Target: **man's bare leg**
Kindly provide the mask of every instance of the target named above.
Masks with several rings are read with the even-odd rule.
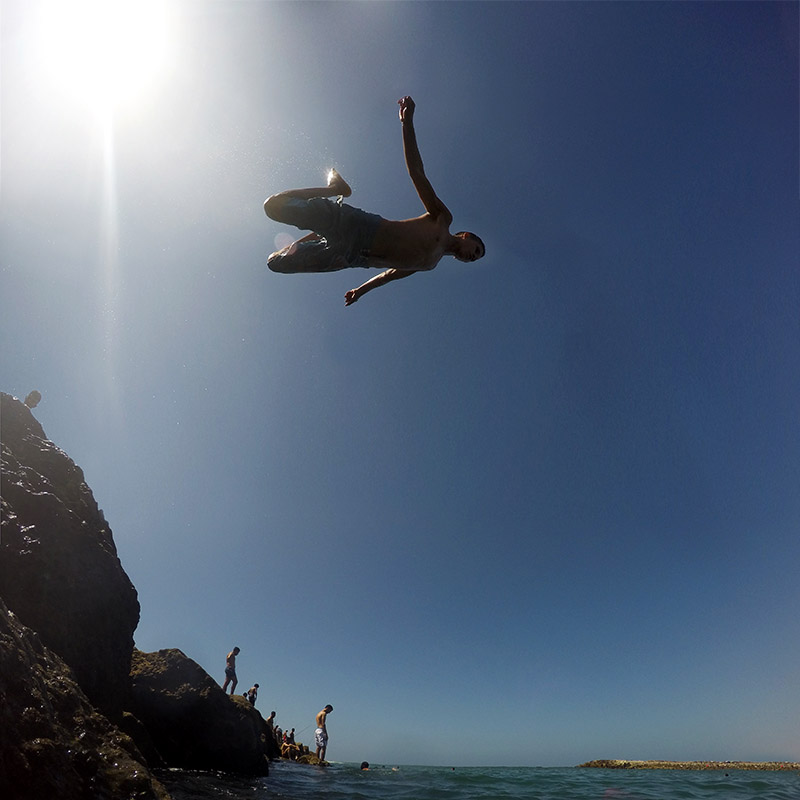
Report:
[[[345,197],[349,197],[352,193],[351,187],[347,183],[335,169],[331,169],[328,174],[327,184],[325,187],[296,189],[287,190],[274,195],[265,202],[264,207],[269,217],[268,205],[273,198],[290,197],[294,197],[307,200],[319,197],[323,198],[340,196]]]
[[[288,254],[295,251],[298,245],[306,241],[320,240],[322,237],[315,233],[311,232],[288,245],[272,253],[269,257],[269,259],[284,254]]]
[[[335,169],[329,169],[326,187],[295,189],[287,190],[276,194],[267,199],[264,204],[265,213],[271,218],[280,221],[279,216],[280,205],[285,198],[295,198],[309,200],[314,198],[343,197],[349,197],[352,193],[352,189]],[[269,259],[284,254],[289,254],[302,242],[323,238],[317,234],[312,232],[270,255]]]

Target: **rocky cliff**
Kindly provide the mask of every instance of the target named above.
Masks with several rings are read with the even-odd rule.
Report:
[[[23,403],[0,392],[0,440],[2,444],[2,505],[0,512],[0,595],[23,624],[37,632],[46,646],[61,656],[71,667],[80,686],[92,703],[112,719],[119,719],[127,701],[133,634],[139,619],[139,606],[135,589],[120,564],[110,530],[79,467],[46,437],[43,429]]]
[[[165,800],[168,796],[147,766],[177,766],[266,774],[270,743],[264,719],[242,698],[229,698],[199,666],[175,649],[136,655],[132,680],[133,634],[139,619],[138,597],[118,558],[111,531],[78,466],[48,439],[26,404],[0,392],[0,757],[0,796],[5,800],[24,800],[47,797],[74,800]]]

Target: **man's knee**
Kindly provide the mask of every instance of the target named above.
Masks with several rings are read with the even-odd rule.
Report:
[[[268,198],[264,203],[264,211],[268,217],[276,221],[282,221],[282,212],[285,205],[286,196],[282,194],[275,194]]]
[[[287,274],[292,274],[295,270],[292,269],[291,263],[291,259],[287,258],[285,251],[278,251],[270,256],[267,262],[267,264],[270,270],[276,273]]]
[[[285,269],[280,258],[276,259],[272,259],[268,260],[268,266],[270,270],[276,273],[289,274],[288,270]]]

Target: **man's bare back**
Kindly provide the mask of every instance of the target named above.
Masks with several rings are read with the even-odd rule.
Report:
[[[351,189],[335,170],[331,170],[327,187],[291,190],[271,196],[264,204],[265,211],[270,218],[316,231],[269,257],[269,267],[278,272],[313,272],[337,270],[347,266],[376,267],[385,271],[345,294],[345,304],[349,306],[370,290],[418,271],[428,271],[434,268],[444,255],[452,255],[462,261],[473,261],[485,255],[484,245],[478,237],[468,232],[450,233],[452,214],[436,194],[426,175],[417,144],[413,121],[415,105],[410,96],[399,100],[405,160],[409,174],[425,209],[421,216],[402,220],[387,220],[345,205],[345,211],[337,212],[332,206],[318,205],[321,198],[350,197]],[[322,227],[327,224],[335,237],[338,230],[346,226],[355,231],[347,242],[332,244],[326,240],[331,234],[314,230],[314,219]],[[345,220],[345,225],[339,222],[340,214]],[[333,215],[336,221],[328,222]]]
[[[325,725],[327,714],[326,708],[316,714],[315,720],[317,727],[323,730],[326,730]]]

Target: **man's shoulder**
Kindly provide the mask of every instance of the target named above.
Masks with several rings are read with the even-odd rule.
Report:
[[[387,228],[393,229],[399,234],[406,236],[410,234],[416,236],[427,238],[440,235],[448,232],[453,218],[448,214],[426,212],[420,216],[399,220],[386,220]]]
[[[434,208],[427,210],[426,213],[436,225],[443,226],[448,229],[453,220],[452,214],[445,204],[437,198],[437,203]]]
[[[427,211],[421,216],[416,219],[427,222],[437,227],[443,227],[448,228],[452,222],[452,215],[446,207],[443,204],[441,207],[436,209],[433,211]]]

